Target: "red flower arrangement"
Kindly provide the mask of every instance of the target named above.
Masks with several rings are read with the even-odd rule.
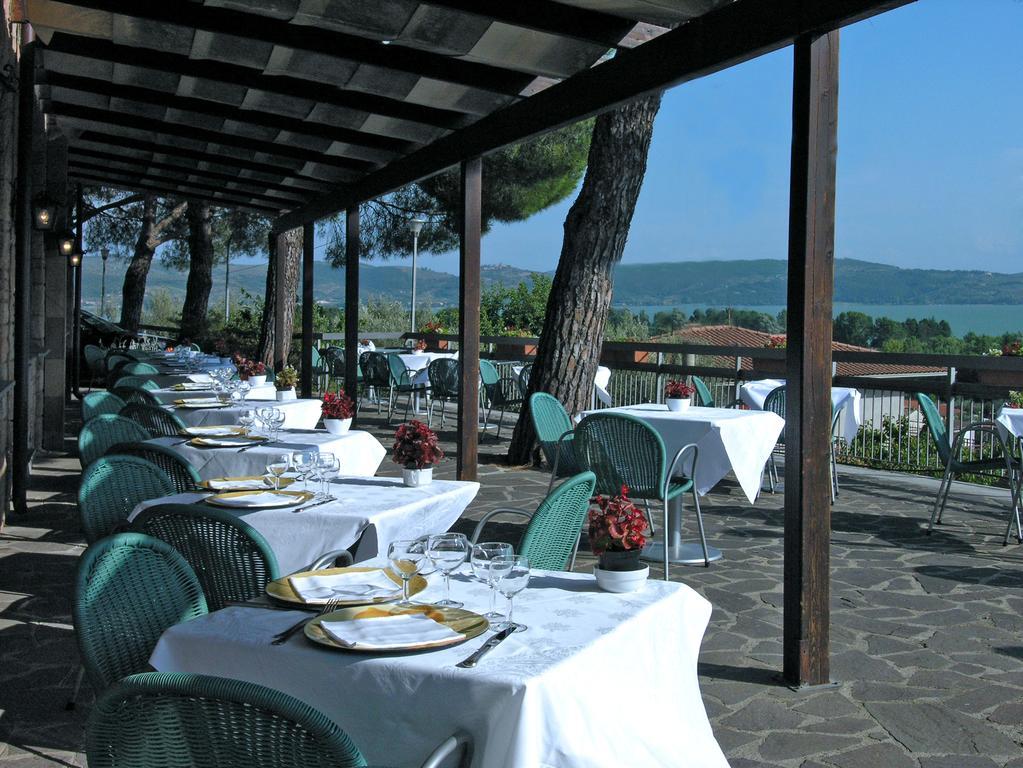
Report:
[[[695,393],[695,388],[682,380],[670,380],[666,383],[664,392],[665,398],[676,399],[682,399],[691,398]]]
[[[435,465],[444,457],[444,452],[439,448],[437,435],[425,424],[417,420],[398,426],[395,435],[395,439],[392,449],[392,461],[408,469],[421,469]]]
[[[427,342],[423,339],[419,338],[415,345],[415,350],[421,352],[425,351],[427,348]]]
[[[765,347],[772,349],[782,349],[786,348],[787,342],[787,337],[784,335],[771,335]]]
[[[331,419],[346,420],[354,417],[355,409],[352,399],[345,393],[343,389],[339,389],[337,394],[329,393],[324,394],[321,406],[321,414],[324,419]]]
[[[438,334],[443,332],[443,327],[441,323],[435,320],[424,324],[421,328],[421,333],[432,334]]]
[[[260,376],[266,374],[266,367],[264,363],[243,358],[239,356],[235,363],[240,379],[245,380],[253,376]]]
[[[607,552],[638,552],[646,545],[648,529],[647,522],[642,512],[628,497],[628,487],[623,485],[619,495],[611,497],[599,495],[590,500],[599,507],[588,512],[588,534],[591,548],[594,554],[601,555]]]
[[[1019,356],[1023,355],[1023,344],[1018,340],[1014,342],[1003,344],[1001,354],[1004,356]]]

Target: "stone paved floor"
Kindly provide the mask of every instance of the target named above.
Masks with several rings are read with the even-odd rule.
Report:
[[[781,496],[765,495],[750,507],[736,485],[724,481],[703,502],[709,538],[724,551],[725,559],[707,568],[677,568],[672,575],[707,597],[715,606],[701,655],[700,684],[716,735],[733,768],[994,768],[1023,768],[1023,547],[1001,547],[1006,493],[956,487],[944,526],[930,538],[921,533],[937,481],[843,468],[843,491],[833,513],[833,678],[842,683],[835,689],[795,692],[779,684],[782,588]],[[74,507],[77,461],[60,456],[38,459],[33,477],[32,510],[26,518],[11,518],[0,539],[0,763],[7,765],[81,765],[82,724],[93,695],[87,691],[75,713],[63,709],[78,664],[70,618],[70,586],[82,547]],[[459,526],[467,532],[482,513],[498,506],[533,507],[545,491],[548,476],[536,470],[504,468],[496,458],[501,449],[488,439],[483,446],[482,491]],[[487,537],[516,537],[517,527],[499,524]],[[455,462],[448,459],[439,475],[452,476]],[[679,766],[685,766],[685,745],[679,746]],[[579,569],[588,569],[593,560],[581,557]],[[655,703],[670,713],[672,701]]]

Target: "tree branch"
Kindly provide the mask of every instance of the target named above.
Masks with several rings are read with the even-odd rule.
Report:
[[[143,200],[146,195],[140,194],[133,194],[124,198],[101,206],[97,208],[90,207],[88,211],[81,217],[83,223],[100,214],[108,210],[115,208],[119,208],[129,204]]]
[[[163,231],[182,216],[187,208],[188,202],[182,202],[175,207],[154,226],[150,238],[159,239]],[[166,242],[166,240],[160,240],[160,242]]]

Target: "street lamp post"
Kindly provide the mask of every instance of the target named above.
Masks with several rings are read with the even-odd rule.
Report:
[[[101,284],[101,304],[100,313],[101,317],[106,318],[106,306],[105,301],[106,291],[105,282],[107,261],[110,255],[109,248],[104,246],[100,250],[102,263]]]
[[[419,218],[411,219],[409,226],[413,236],[412,278],[410,322],[410,332],[416,333],[415,313],[416,311],[416,279],[418,248],[418,239],[423,226],[427,223],[425,219]]]

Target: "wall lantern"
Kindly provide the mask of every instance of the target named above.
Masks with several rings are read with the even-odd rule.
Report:
[[[59,236],[58,243],[59,253],[63,256],[70,257],[74,251],[75,237],[72,233],[64,232]]]
[[[69,256],[69,263],[72,268],[76,268],[80,266],[84,255],[83,253],[72,250],[72,252]]]
[[[55,221],[56,206],[44,195],[40,195],[33,200],[32,212],[34,229],[41,231],[49,231],[53,229]]]

